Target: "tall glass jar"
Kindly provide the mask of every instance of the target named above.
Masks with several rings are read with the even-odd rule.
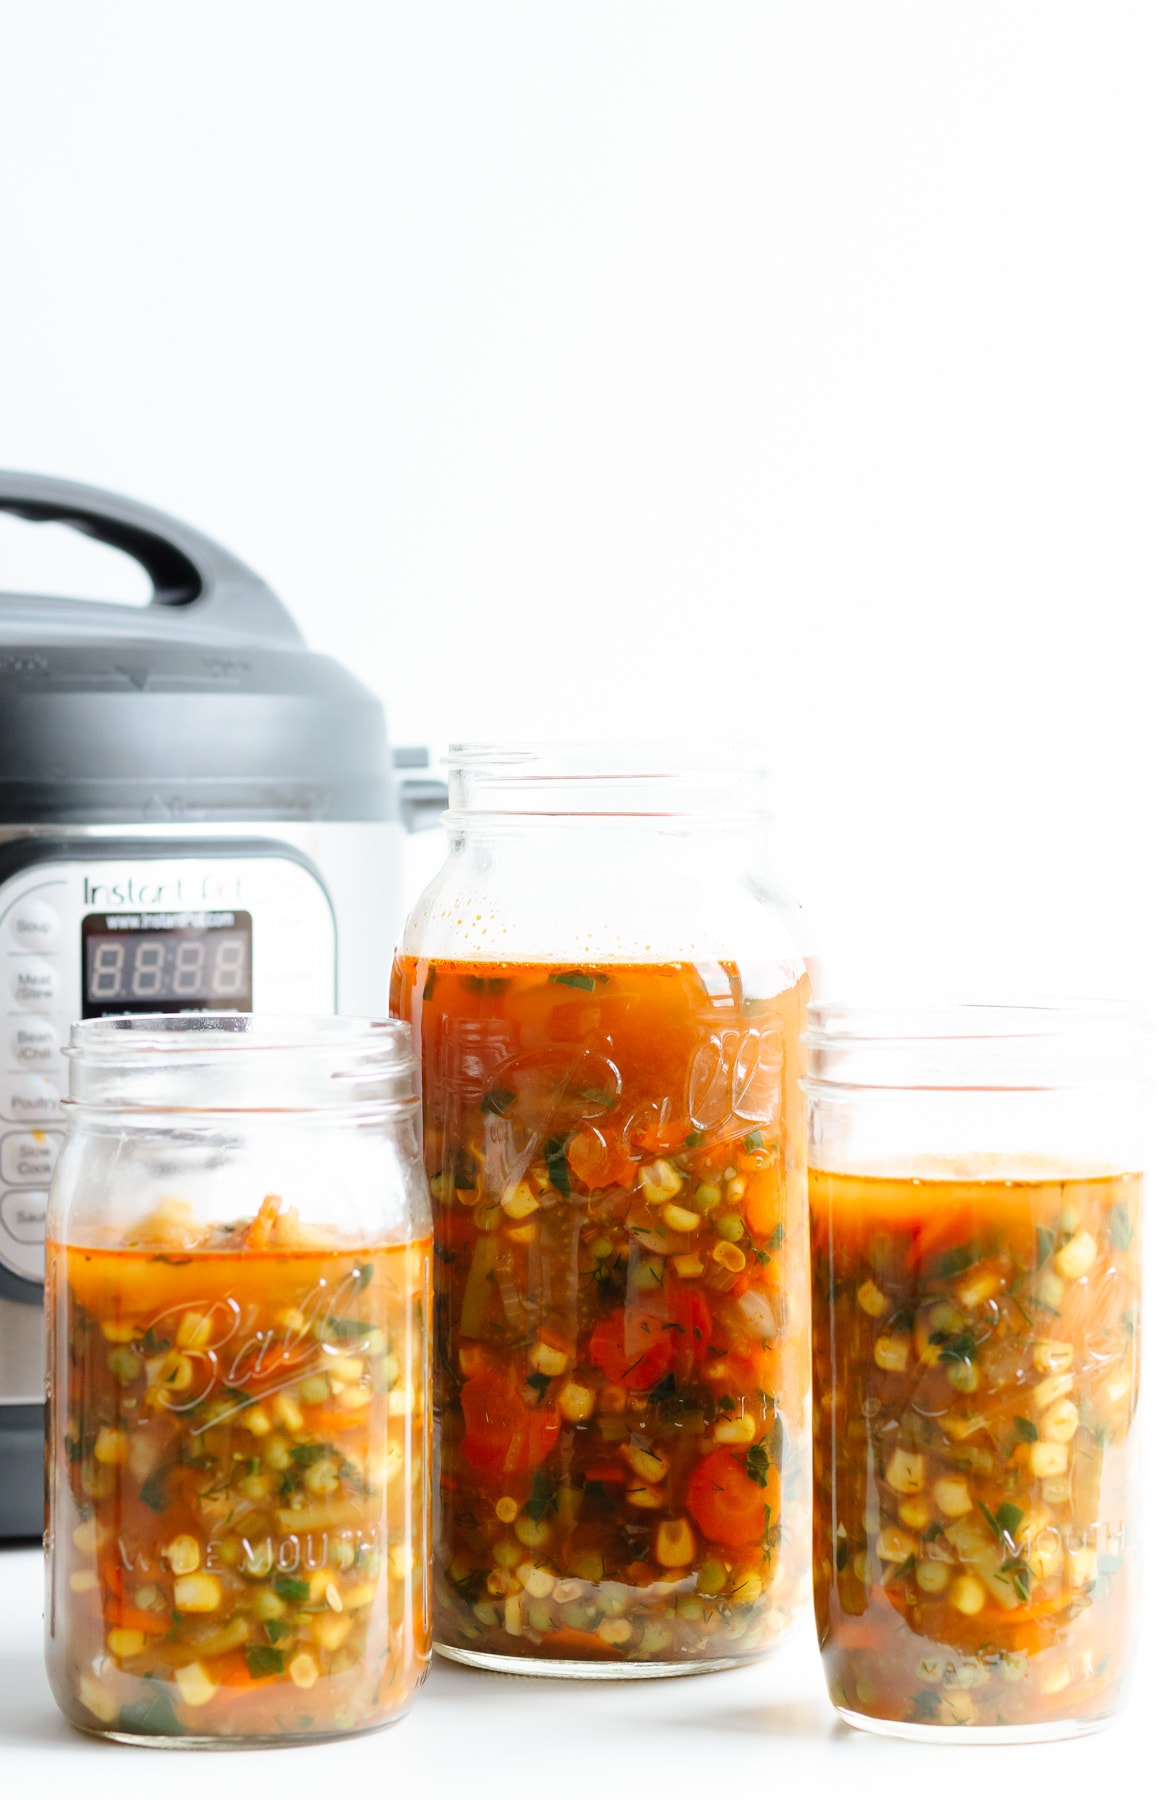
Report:
[[[814,1573],[818,1631],[832,1700],[849,1723],[895,1736],[989,1742],[1058,1737],[1099,1727],[1119,1706],[1128,1669],[1131,1615],[1138,1586],[1133,1535],[1133,1451],[1139,1369],[1141,1206],[1147,1032],[1139,1017],[1121,1007],[956,1007],[897,1012],[824,1003],[812,1007],[808,1031],[815,1503]]]
[[[511,1672],[590,1676],[657,1676],[728,1666],[768,1650],[806,1589],[808,1364],[804,1145],[798,1043],[808,985],[790,917],[760,871],[767,811],[764,775],[729,758],[683,759],[630,749],[545,751],[468,748],[452,751],[449,859],[410,917],[392,975],[391,1010],[410,1022],[423,1063],[425,1161],[436,1208],[437,1494],[436,1643],[450,1657]]]
[[[49,1531],[46,1656],[54,1695],[71,1724],[121,1741],[186,1745],[307,1741],[382,1725],[408,1709],[429,1657],[428,1333],[432,1238],[418,1143],[418,1071],[404,1029],[388,1021],[266,1019],[219,1014],[104,1018],[72,1027],[68,1137],[53,1177],[47,1229]]]

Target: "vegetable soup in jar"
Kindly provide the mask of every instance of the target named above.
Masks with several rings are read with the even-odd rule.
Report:
[[[557,915],[558,885],[532,886],[531,866],[628,868],[646,854],[644,822],[522,818],[511,832],[488,820],[489,868],[470,805],[457,817],[452,863],[415,914],[394,969],[391,1009],[411,1023],[423,1062],[424,1152],[435,1210],[437,1391],[436,1644],[449,1654],[487,1666],[558,1674],[655,1675],[729,1665],[770,1648],[805,1589],[809,1503],[805,1438],[808,1373],[805,1180],[798,1044],[808,980],[783,928],[765,908],[741,924],[750,957],[444,956],[459,905],[492,921],[484,937],[572,941],[572,919]],[[693,830],[654,849],[668,885],[691,876],[689,941],[732,942],[738,919],[734,836]],[[623,912],[643,945],[676,941],[677,919],[634,921],[627,897]],[[720,857],[721,908],[704,917],[701,875]],[[544,894],[539,924],[516,909],[515,894]],[[582,882],[572,887],[573,904],[613,905]],[[475,845],[473,870],[461,867],[465,843]],[[463,875],[479,898],[460,900]]]
[[[945,1029],[988,1034],[960,1066],[931,1065],[934,1088],[916,1095],[921,1135],[932,1133],[927,1114],[948,1110],[954,1131],[980,1111],[984,1142],[1024,1133],[1040,1145],[1071,1129],[1070,1155],[1061,1167],[1043,1154],[1001,1149],[944,1156],[934,1140],[917,1158],[864,1155],[865,1106],[881,1114],[873,1138],[904,1127],[889,1059],[866,1095],[846,1019],[824,1007],[812,1019],[810,1218],[813,1328],[814,1574],[820,1642],[832,1701],[851,1723],[911,1736],[953,1735],[992,1741],[1065,1735],[1101,1725],[1121,1703],[1134,1602],[1131,1482],[1139,1355],[1141,1185],[1130,1106],[1081,1082],[1061,1091],[1041,1065],[1058,1019],[959,1020]],[[1047,1088],[1023,1089],[1024,1067],[1006,1059],[991,1090],[990,1028],[1010,1039],[1038,1035],[1027,1050]],[[1085,1125],[1094,1113],[1101,1146],[1116,1145],[1118,1164],[1093,1163]]]
[[[277,1059],[283,1107],[229,1116],[213,1091],[217,1057],[245,1090],[265,1049],[239,1041],[175,1045],[179,1020],[101,1021],[73,1029],[74,1125],[54,1190],[48,1237],[50,1555],[47,1656],[55,1697],[74,1725],[125,1740],[188,1744],[303,1741],[380,1726],[407,1709],[428,1662],[428,1345],[431,1244],[412,1140],[409,1049],[388,1025],[356,1044],[334,1020],[321,1045],[292,1047],[309,1063],[321,1048],[341,1089],[313,1116]],[[133,1069],[148,1039],[178,1066],[169,1084]],[[253,1169],[288,1178],[299,1160],[290,1190],[245,1198]],[[164,1111],[181,1094],[197,1104],[180,1120]],[[332,1194],[324,1201],[316,1184],[331,1166]],[[129,1058],[129,1079],[119,1084],[114,1063]],[[141,1113],[152,1090],[163,1110]],[[345,1077],[345,1057],[366,1065]]]

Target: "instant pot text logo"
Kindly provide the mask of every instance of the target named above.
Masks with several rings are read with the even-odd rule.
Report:
[[[238,873],[186,871],[172,879],[161,880],[153,873],[145,875],[119,872],[110,878],[97,881],[83,877],[83,900],[85,905],[105,910],[121,907],[155,907],[176,908],[234,906],[242,901],[242,879]]]

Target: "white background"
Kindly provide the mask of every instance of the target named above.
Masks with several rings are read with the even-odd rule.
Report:
[[[758,738],[783,770],[785,868],[841,983],[906,982],[956,991],[1135,994],[1168,1022],[1158,950],[1163,910],[1168,278],[1165,244],[1168,16],[1160,3],[681,4],[681,0],[202,1],[198,6],[139,0],[9,2],[0,35],[0,462],[133,492],[218,536],[270,578],[313,643],[349,661],[381,692],[398,743],[500,737]],[[0,520],[0,583],[130,595],[134,579],[54,533]]]

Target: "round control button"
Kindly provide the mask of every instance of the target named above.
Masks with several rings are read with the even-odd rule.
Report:
[[[40,1011],[52,1004],[58,989],[58,971],[48,962],[35,957],[13,958],[10,965],[9,984],[10,990],[18,1005],[27,1009]]]
[[[43,1281],[45,1260],[44,1239],[48,1192],[19,1191],[0,1195],[0,1260],[15,1273],[29,1280]]]
[[[0,1178],[14,1186],[42,1186],[50,1180],[60,1145],[60,1134],[35,1131],[31,1132],[11,1132],[0,1139]]]
[[[0,1118],[19,1124],[34,1125],[55,1121],[58,1117],[60,1091],[54,1083],[41,1075],[25,1074],[0,1079]]]
[[[7,930],[10,938],[19,949],[37,951],[50,950],[57,944],[60,923],[58,914],[47,902],[37,896],[30,896],[14,903],[8,915]]]
[[[29,1069],[40,1070],[58,1070],[63,1038],[53,1020],[32,1016],[13,1020],[8,1035],[9,1058],[13,1067],[19,1070]]]

